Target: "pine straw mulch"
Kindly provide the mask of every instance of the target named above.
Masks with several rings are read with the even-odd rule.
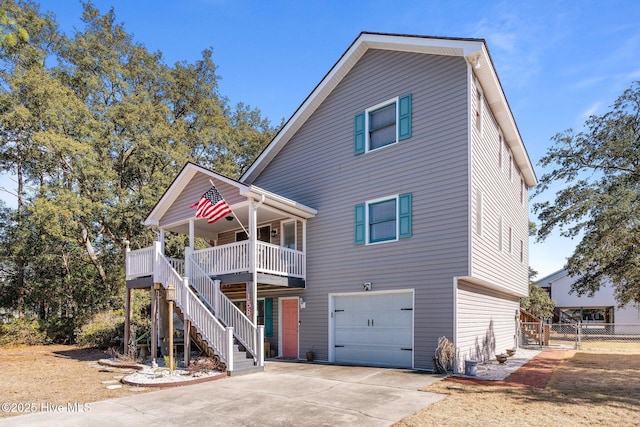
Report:
[[[396,426],[570,426],[623,426],[640,425],[640,345],[633,349],[598,351],[563,351],[563,360],[555,367],[547,365],[553,371],[545,387],[537,380],[526,380],[527,364],[513,375],[520,380],[515,381],[509,377],[504,381],[488,382],[441,381],[423,389],[426,391],[447,394],[447,398],[398,422]],[[528,374],[540,376],[540,370],[529,369]]]

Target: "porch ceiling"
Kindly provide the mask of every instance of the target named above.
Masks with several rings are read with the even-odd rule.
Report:
[[[194,220],[194,231],[196,236],[211,239],[216,239],[217,235],[222,232],[241,228],[236,219],[229,221],[223,219],[209,225],[206,219],[194,218],[196,210],[190,207],[196,201],[209,189],[214,182],[217,189],[229,204],[231,208],[244,227],[248,227],[248,216],[249,204],[252,199],[257,211],[257,220],[259,225],[282,219],[290,218],[307,219],[316,215],[317,211],[300,203],[258,187],[244,184],[192,163],[187,163],[184,168],[165,192],[144,222],[144,225],[161,228],[167,231],[182,234],[189,234],[189,221]]]
[[[212,240],[217,238],[218,233],[220,233],[241,228],[237,221],[239,220],[245,228],[248,228],[248,204],[244,203],[243,204],[230,206],[238,220],[234,218],[230,221],[225,218],[218,221],[212,224],[208,224],[206,219],[200,218],[194,220],[194,236]],[[258,209],[257,214],[258,225],[269,223],[279,220],[289,218],[286,214],[266,209]],[[164,227],[165,231],[188,235],[189,233],[189,222],[185,222]]]

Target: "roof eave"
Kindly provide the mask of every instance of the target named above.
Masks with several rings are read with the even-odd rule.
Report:
[[[167,211],[184,189],[196,173],[200,172],[213,178],[237,187],[241,192],[248,188],[245,184],[188,161],[173,181],[167,188],[152,210],[143,222],[143,225],[150,226],[158,226],[162,217]]]
[[[531,162],[508,104],[485,43],[482,39],[449,38],[378,33],[361,33],[303,102],[279,132],[242,177],[240,181],[249,183],[253,182],[275,156],[333,90],[364,54],[368,49],[378,49],[463,57],[469,60],[480,58],[480,69],[474,69],[484,91],[489,95],[487,99],[504,133],[505,139],[514,152],[514,157],[523,174],[526,183],[530,188],[538,184]],[[483,71],[482,63],[486,64]]]

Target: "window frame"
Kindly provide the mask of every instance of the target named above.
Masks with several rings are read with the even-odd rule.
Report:
[[[257,226],[257,241],[260,241],[264,243],[271,243],[271,223],[266,224]],[[235,242],[246,241],[244,240],[249,240],[248,233],[244,230],[235,230]],[[263,231],[268,228],[266,234],[269,240],[263,240],[259,238],[264,235],[260,232]],[[239,239],[242,235],[244,238]]]
[[[399,124],[400,118],[399,103],[400,97],[397,96],[375,105],[364,110],[364,117],[365,121],[364,125],[365,139],[365,153],[379,150],[397,144],[399,141]],[[393,103],[395,106],[395,139],[394,141],[375,148],[371,148],[370,127],[370,114],[376,111],[392,105]]]
[[[399,194],[386,197],[370,200],[365,202],[365,244],[370,245],[379,244],[388,242],[399,241],[399,198]],[[390,201],[393,200],[395,205],[394,219],[395,225],[395,229],[394,238],[381,240],[371,241],[371,231],[370,206]]]
[[[280,242],[280,246],[283,247],[295,250],[297,250],[298,246],[297,237],[297,221],[295,220],[287,220],[281,222]],[[290,225],[288,224],[293,224],[294,230],[294,248],[290,248],[286,246],[285,245],[285,225]]]

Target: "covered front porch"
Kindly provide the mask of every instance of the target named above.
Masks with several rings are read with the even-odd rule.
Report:
[[[316,210],[254,186],[248,186],[193,164],[187,164],[147,218],[145,224],[157,231],[158,240],[153,246],[128,250],[126,259],[127,299],[131,288],[150,287],[156,284],[166,288],[170,283],[180,290],[176,303],[184,314],[189,315],[189,310],[201,303],[213,318],[204,320],[202,313],[196,326],[201,329],[214,322],[219,322],[221,327],[232,329],[234,336],[260,361],[259,350],[262,338],[258,336],[259,316],[258,293],[268,292],[298,294],[306,285],[306,221],[316,215]],[[231,209],[232,213],[212,223],[205,218],[195,218],[196,209],[190,207],[202,197],[213,185],[217,189]],[[170,257],[166,256],[167,235],[171,234],[188,236],[188,243],[181,255]]]

